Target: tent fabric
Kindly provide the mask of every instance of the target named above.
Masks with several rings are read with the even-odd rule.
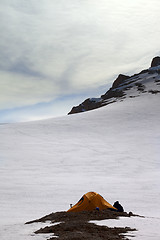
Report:
[[[72,207],[66,212],[74,212],[87,211],[91,211],[96,209],[97,207],[100,210],[109,209],[116,210],[114,211],[118,210],[110,204],[99,194],[95,192],[89,192],[85,194],[84,194],[82,198]]]

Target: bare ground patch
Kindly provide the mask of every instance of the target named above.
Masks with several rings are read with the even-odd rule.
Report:
[[[35,222],[44,222],[49,221],[52,223],[57,223],[59,224],[49,226],[42,228],[35,232],[36,234],[47,233],[54,233],[55,237],[57,235],[59,240],[89,240],[93,239],[98,240],[111,240],[126,239],[128,238],[122,234],[129,232],[130,231],[134,231],[137,229],[132,229],[128,227],[120,228],[115,228],[117,227],[112,228],[105,226],[99,226],[93,223],[89,223],[90,220],[96,220],[115,219],[121,216],[126,217],[135,216],[137,216],[131,213],[121,212],[123,213],[108,210],[98,211],[94,210],[96,211],[88,211],[77,213],[69,212],[71,213],[65,212],[60,212],[52,213],[39,219],[28,222],[25,224],[31,224]],[[51,236],[50,240],[54,240],[56,238],[52,237]]]

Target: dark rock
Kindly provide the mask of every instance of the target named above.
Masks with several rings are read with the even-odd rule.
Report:
[[[160,91],[158,90],[149,90],[148,92],[152,94],[156,94],[160,93]]]
[[[115,98],[119,98],[124,96],[125,95],[123,91],[119,90],[112,90],[112,88],[110,88],[105,94],[100,97],[104,99],[104,100],[109,99],[114,97]]]
[[[155,67],[160,65],[160,57],[158,56],[153,58],[151,63],[151,67]]]
[[[68,114],[68,115],[73,114],[74,114],[78,113],[83,112],[83,108],[81,104],[78,106],[74,106]]]
[[[116,80],[113,82],[112,89],[115,88],[119,87],[120,84],[124,83],[124,81],[130,78],[130,76],[122,75],[124,74],[119,74]]]
[[[78,106],[74,106],[70,112],[69,111],[68,115],[82,112],[92,110],[96,108],[97,108],[101,107],[101,103],[99,100],[98,102],[90,99],[89,97],[88,99],[87,99]]]
[[[155,80],[156,84],[158,82],[160,82],[160,79]]]
[[[135,85],[137,86],[137,90],[141,92],[144,92],[145,88],[145,86],[141,83],[136,83]]]

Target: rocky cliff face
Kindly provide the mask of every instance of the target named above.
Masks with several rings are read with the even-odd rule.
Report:
[[[144,70],[139,73],[132,76],[128,76],[121,74],[119,75],[113,83],[111,88],[104,94],[102,95],[98,98],[89,98],[77,106],[74,106],[70,112],[67,114],[73,114],[87,111],[102,107],[115,102],[119,101],[123,101],[127,97],[131,98],[140,96],[142,94],[155,94],[160,93],[160,57],[154,57],[151,63],[151,67],[148,69]]]

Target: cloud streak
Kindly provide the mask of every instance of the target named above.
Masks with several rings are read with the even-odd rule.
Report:
[[[111,84],[116,74],[123,73],[133,73],[149,66],[149,61],[154,56],[160,53],[159,47],[160,31],[156,24],[160,21],[159,9],[160,11],[160,4],[159,0],[137,0],[133,1],[123,0],[120,2],[116,0],[109,1],[103,0],[98,1],[94,0],[67,0],[39,0],[38,2],[34,0],[1,0],[0,5],[0,29],[1,33],[0,50],[0,109],[16,108],[30,105],[31,106],[41,102],[48,102],[67,95],[83,94],[86,89],[91,93],[95,93],[95,88],[107,84]]]

